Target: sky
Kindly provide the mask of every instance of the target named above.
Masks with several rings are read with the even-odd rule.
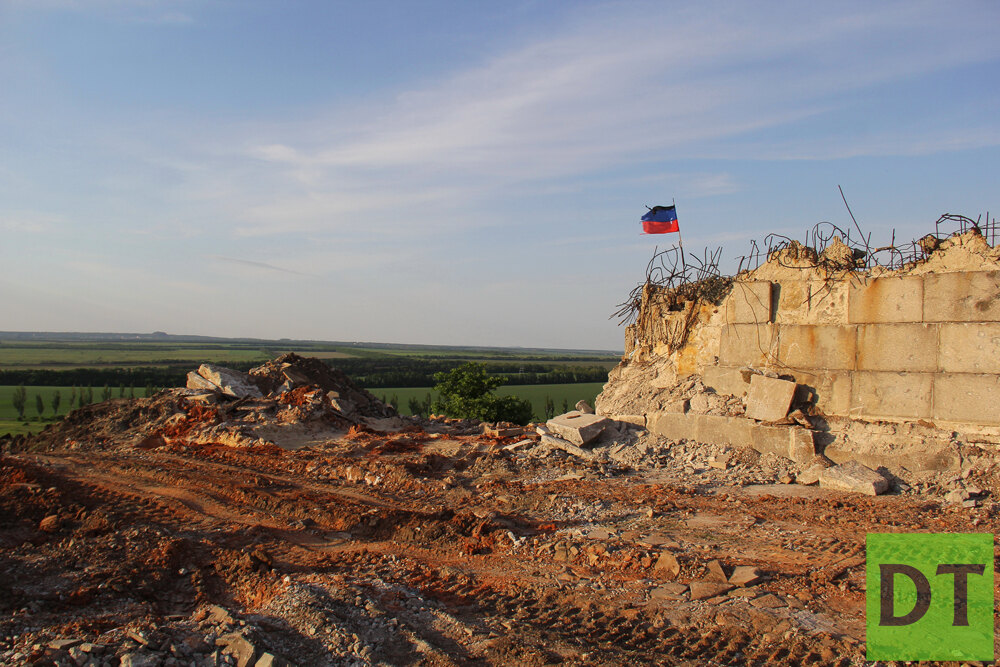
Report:
[[[621,350],[624,332],[610,316],[639,281],[654,250],[676,244],[677,235],[640,235],[645,207],[675,201],[685,248],[694,255],[722,246],[723,269],[732,270],[751,242],[773,232],[800,239],[819,221],[852,226],[837,185],[842,186],[859,224],[877,241],[923,236],[943,212],[993,217],[1000,209],[1000,3],[984,0],[849,2],[462,0],[0,0],[0,331],[149,332],[242,337]]]

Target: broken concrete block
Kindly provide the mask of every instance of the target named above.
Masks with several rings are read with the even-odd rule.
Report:
[[[237,667],[251,667],[255,665],[258,655],[256,647],[242,635],[234,632],[223,635],[216,639],[216,645],[224,648],[224,652],[228,653],[234,657]]]
[[[822,471],[828,467],[817,464],[813,464],[798,474],[795,480],[797,484],[804,485],[815,485],[819,483]]]
[[[690,401],[687,399],[681,399],[677,400],[671,401],[663,405],[663,412],[678,414],[684,414],[688,412],[690,405]]]
[[[961,504],[970,499],[971,494],[965,489],[958,488],[960,489],[955,489],[946,494],[944,499],[946,503],[953,504]]]
[[[663,551],[660,555],[653,567],[655,573],[660,577],[666,579],[674,579],[680,574],[680,564],[676,557],[669,551]]]
[[[268,652],[264,652],[254,665],[254,667],[293,667],[293,664],[281,657]]]
[[[752,586],[760,582],[762,578],[762,574],[758,568],[750,566],[737,566],[734,570],[728,581],[731,584],[737,586]]]
[[[575,405],[575,410],[585,414],[595,414],[594,408],[589,405],[586,400],[579,400]]]
[[[258,387],[250,381],[248,374],[222,367],[203,363],[198,370],[198,374],[205,379],[213,383],[221,389],[222,393],[239,398],[258,398],[263,397]]]
[[[782,419],[788,414],[795,391],[796,383],[784,380],[769,378],[755,374],[751,378],[747,402],[746,417],[761,421],[776,421]]]
[[[205,378],[197,372],[192,371],[187,374],[186,388],[200,391],[221,392],[222,390],[219,386]]]
[[[518,426],[512,427],[508,427],[484,425],[482,430],[485,436],[497,438],[503,438],[514,437],[524,435],[525,431],[524,427]]]
[[[690,583],[691,600],[702,600],[721,595],[733,589],[733,586],[727,583],[711,581],[695,581]]]
[[[708,573],[705,579],[712,581],[727,582],[728,578],[720,561],[716,559],[714,559],[708,562],[707,567]]]
[[[595,456],[592,452],[585,450],[562,438],[550,435],[542,435],[540,439],[541,443],[566,452],[583,459],[591,459]]]
[[[688,585],[674,582],[663,585],[652,590],[650,593],[650,599],[673,600],[681,600],[688,589]]]
[[[515,451],[533,446],[535,443],[535,441],[531,439],[524,439],[514,443],[504,446],[502,449],[506,451]]]
[[[798,463],[801,463],[812,460],[816,455],[813,431],[802,428],[794,427],[790,431],[790,436],[788,458]]]
[[[547,421],[546,426],[553,432],[572,443],[581,446],[590,442],[597,438],[609,422],[606,418],[591,414],[585,414],[578,411],[573,411],[557,416]]]
[[[888,488],[888,481],[881,475],[856,461],[853,460],[825,469],[820,473],[820,487],[843,491],[861,493],[874,496],[885,492]]]

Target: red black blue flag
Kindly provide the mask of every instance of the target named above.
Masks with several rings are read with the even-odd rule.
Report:
[[[679,232],[679,226],[675,206],[671,205],[669,206],[654,206],[647,213],[641,217],[644,233],[649,234],[661,234],[666,233]]]

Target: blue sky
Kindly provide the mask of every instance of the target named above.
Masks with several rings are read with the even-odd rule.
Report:
[[[669,245],[673,236],[639,236],[643,206],[676,201],[685,244],[691,252],[722,245],[727,266],[755,239],[774,231],[799,238],[818,221],[851,224],[836,186],[842,184],[857,218],[875,239],[922,236],[941,213],[1000,213],[1000,3],[992,2],[492,2],[377,2],[223,0],[0,0],[0,330],[128,331],[393,342],[621,349],[623,333],[608,316],[639,280],[655,245]]]

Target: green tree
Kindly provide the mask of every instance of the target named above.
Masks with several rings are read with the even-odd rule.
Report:
[[[18,415],[18,420],[23,420],[26,403],[26,390],[24,386],[18,386],[14,391],[12,395],[12,403]]]
[[[129,398],[135,398],[135,390],[134,385],[130,385],[129,390]]]
[[[76,406],[78,390],[76,385],[72,386],[68,401],[68,409],[71,410]]]
[[[52,395],[51,400],[51,404],[54,416],[58,416],[58,410],[60,406],[61,400],[61,392],[57,388]]]
[[[148,383],[146,386],[145,391],[145,397],[148,398],[153,396],[154,390],[152,383]]]
[[[119,388],[119,392],[118,397],[120,398],[124,398],[125,396],[125,387],[124,383],[120,383]]]
[[[112,391],[109,385],[105,383],[102,393],[102,401],[109,401],[112,397]]]
[[[389,401],[389,405],[391,405],[394,409],[398,411],[399,402],[398,395],[394,394],[393,394]]]
[[[554,402],[550,396],[546,395],[544,403],[544,409],[545,413],[544,416],[546,420],[551,419],[555,416],[555,406]]]
[[[414,397],[410,397],[408,400],[408,407],[411,414],[416,415],[422,415],[422,406],[421,401]]]
[[[568,399],[564,398],[563,400],[562,409],[562,413],[560,414],[564,414],[570,411],[569,408]]]
[[[36,400],[35,404],[36,410],[38,417],[38,419],[40,422],[45,408],[44,401],[40,393],[36,394]]]
[[[88,405],[93,403],[93,389],[92,387],[88,387],[86,391],[86,402]]]
[[[437,384],[435,388],[440,397],[432,406],[432,411],[452,417],[477,419],[483,421],[507,421],[523,424],[529,423],[533,415],[530,402],[513,396],[496,396],[493,391],[506,382],[507,378],[502,376],[487,376],[485,364],[470,362],[448,372],[439,372],[434,375]]]

